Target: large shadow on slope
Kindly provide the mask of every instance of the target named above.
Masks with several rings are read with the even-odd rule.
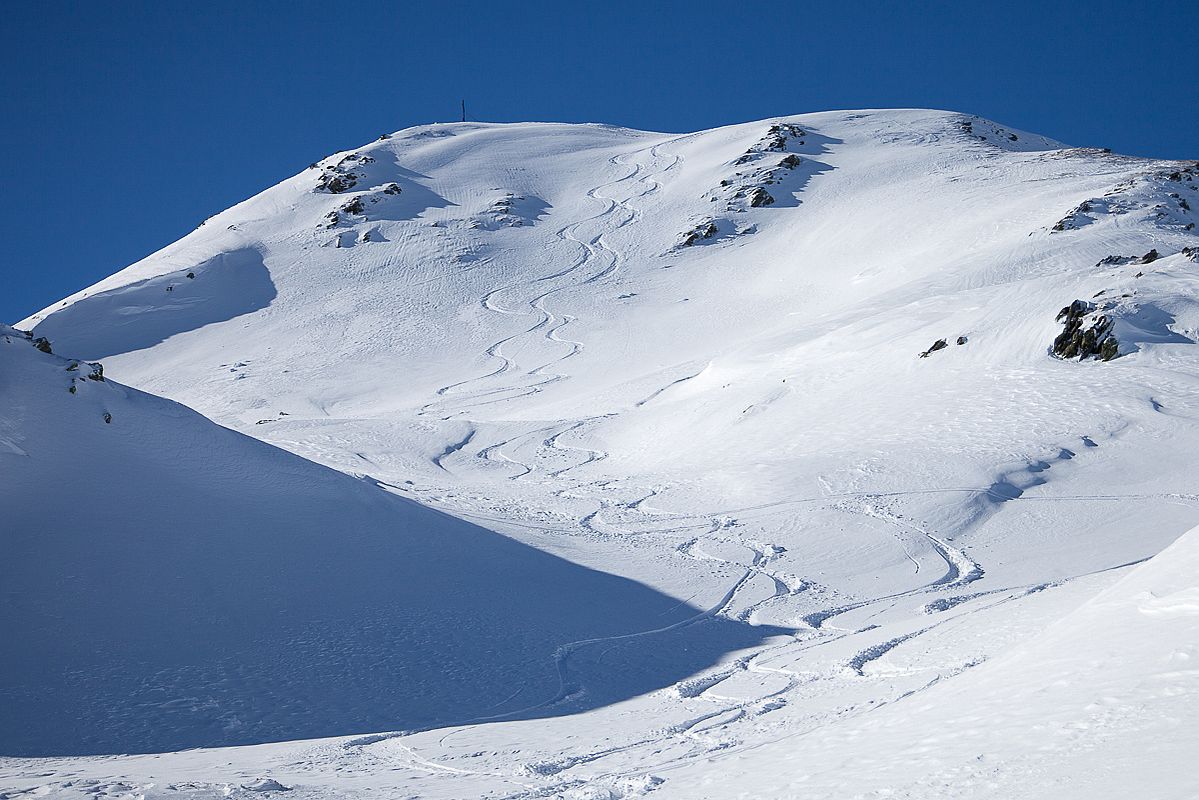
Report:
[[[61,391],[63,409],[53,426],[29,426],[22,457],[0,452],[0,545],[0,642],[0,755],[31,756],[152,752],[431,727],[498,717],[532,718],[577,712],[666,687],[713,664],[725,654],[786,631],[696,615],[701,611],[634,581],[595,571],[387,493],[375,485],[317,465],[220,427],[175,404],[115,387],[126,399],[108,401],[113,423],[69,411],[85,401]],[[661,632],[570,648],[565,644],[656,630]]]
[[[425,182],[432,182],[430,176],[419,173],[400,164],[398,153],[389,150],[375,152],[379,161],[362,169],[365,184],[381,186],[390,183],[400,187],[400,194],[389,194],[375,190],[360,194],[365,206],[365,217],[367,221],[389,220],[398,221],[415,219],[428,210],[446,208],[456,204],[429,188]],[[360,184],[357,189],[365,188]]]
[[[192,266],[86,297],[52,314],[36,326],[37,335],[48,338],[56,350],[80,358],[97,359],[150,347],[177,334],[231,319],[266,307],[276,296],[276,289],[260,253],[251,247],[218,254]]]

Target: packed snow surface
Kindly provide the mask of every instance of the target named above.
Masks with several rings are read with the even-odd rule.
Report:
[[[212,218],[179,242],[1,332],[0,501],[5,515],[0,696],[0,788],[65,797],[633,797],[1195,797],[1199,786],[1188,756],[1199,750],[1199,544],[1195,454],[1199,445],[1199,166],[1076,148],[970,116],[922,109],[798,115],[679,136],[597,125],[459,123],[416,127],[322,159],[296,176]]]

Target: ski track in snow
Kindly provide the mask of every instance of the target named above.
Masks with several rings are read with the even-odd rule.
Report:
[[[661,156],[662,142],[628,156],[612,156],[608,163],[615,168],[630,160],[633,168],[619,178],[586,191],[587,198],[604,206],[595,216],[560,227],[554,235],[577,248],[578,256],[569,265],[527,282],[509,284],[490,290],[479,301],[487,311],[507,316],[536,316],[536,322],[525,330],[497,340],[484,349],[485,356],[499,361],[498,367],[482,375],[438,388],[438,400],[423,406],[420,415],[439,415],[443,420],[469,415],[472,409],[500,404],[542,392],[547,386],[569,378],[553,368],[582,353],[586,344],[581,340],[563,338],[563,330],[580,323],[573,315],[556,313],[548,304],[554,295],[608,278],[619,270],[622,256],[605,241],[608,235],[640,220],[641,212],[632,202],[660,190],[661,184],[656,178],[669,173],[683,161],[678,155]],[[605,459],[606,451],[566,443],[562,440],[609,415],[602,415],[533,429],[485,446],[473,457],[514,466],[515,470],[510,479],[524,479],[541,469],[550,478],[560,478],[570,471]],[[550,435],[541,440],[542,447],[555,454],[579,453],[582,457],[564,466],[540,468],[536,452],[531,462],[521,461],[504,450],[511,445],[547,431]],[[526,349],[542,342],[550,352],[560,351],[533,368],[524,368],[505,350],[523,344]],[[613,189],[625,185],[644,186],[625,200],[610,196]],[[524,379],[513,385],[492,386],[495,380],[518,374]],[[598,225],[599,231],[590,236],[580,235],[583,227]],[[650,163],[666,162],[653,167],[637,158],[648,154]],[[442,467],[440,459],[456,452],[457,448],[441,455],[436,464]],[[497,299],[516,294],[510,301]],[[568,279],[554,286],[559,279]]]
[[[452,404],[430,404],[422,412],[460,416],[480,406],[497,404],[542,391],[547,385],[567,378],[551,368],[583,352],[585,342],[560,338],[559,332],[577,320],[567,315],[557,316],[546,302],[556,294],[579,285],[599,281],[618,270],[622,256],[607,245],[604,234],[636,222],[640,213],[627,201],[616,200],[602,192],[638,180],[650,184],[638,197],[657,191],[661,184],[654,177],[668,172],[680,162],[676,156],[664,168],[643,176],[646,167],[635,160],[633,170],[615,181],[590,189],[587,196],[606,205],[596,216],[560,228],[557,235],[581,248],[580,257],[568,266],[525,284],[507,285],[488,292],[480,301],[485,309],[505,316],[536,315],[537,322],[522,332],[501,339],[486,347],[485,354],[501,362],[494,371],[439,389],[438,396],[453,398]],[[703,527],[703,534],[685,540],[675,548],[683,557],[714,562],[741,573],[717,604],[685,620],[662,628],[564,644],[554,656],[560,683],[552,697],[526,708],[474,721],[479,722],[501,720],[560,703],[584,688],[570,673],[570,657],[584,649],[676,630],[717,615],[745,623],[779,599],[790,597],[809,588],[805,581],[794,585],[768,568],[779,552],[774,545],[748,540],[736,534],[725,513],[718,511],[692,526],[662,525],[650,516],[651,526],[639,528],[636,535],[674,535],[688,527]],[[533,429],[480,449],[475,458],[505,462],[519,468],[511,479],[526,479],[539,472],[547,479],[558,479],[572,471],[607,457],[603,449],[563,444],[563,439],[606,417],[592,417]],[[981,577],[981,569],[956,548],[920,528],[873,508],[865,512],[921,534],[946,564],[946,575],[910,591],[815,612],[804,619],[815,628],[842,612],[941,587],[953,588]],[[547,342],[570,345],[566,352],[524,371],[505,349],[536,333]],[[795,681],[793,676],[786,687],[746,702],[731,704],[660,732],[659,736],[685,736],[698,724],[731,714],[722,724],[733,724],[750,706],[785,694]],[[540,446],[549,451],[581,453],[582,458],[564,467],[541,469],[534,458],[524,462],[513,457],[504,449],[538,435]],[[757,663],[777,648],[768,648],[700,682],[706,692],[740,671],[768,672]],[[579,527],[604,537],[617,531],[601,520],[609,502],[601,502],[596,510],[578,519]],[[701,538],[743,548],[749,554],[745,562],[729,560],[702,550]],[[738,606],[738,597],[757,575],[770,583],[772,594]],[[513,302],[496,299],[520,291],[536,291],[539,284],[577,275],[583,277]],[[490,380],[516,372],[533,379],[519,385],[489,386]],[[579,237],[582,226],[612,219],[617,220],[592,237]],[[695,377],[688,375],[671,382],[634,405],[643,406],[671,387]],[[642,512],[639,505],[657,492],[651,491],[634,501],[620,504],[625,511]],[[870,659],[858,654],[847,664],[858,673]],[[571,760],[571,766],[591,761],[615,751],[610,750]],[[657,157],[661,144],[640,152]],[[461,451],[463,444],[449,447],[443,457]],[[877,651],[875,659],[901,642],[897,642]],[[921,631],[903,637],[904,641],[918,635]],[[840,640],[836,633],[827,640]]]
[[[621,255],[606,244],[605,235],[638,221],[640,213],[629,201],[616,199],[600,192],[631,182],[643,182],[649,185],[635,197],[644,197],[661,187],[654,176],[668,172],[682,162],[677,155],[657,172],[644,174],[648,166],[634,159],[631,171],[615,180],[590,189],[586,197],[603,204],[604,208],[592,217],[566,225],[555,232],[557,237],[576,246],[580,255],[568,266],[527,282],[507,285],[491,290],[479,300],[484,309],[504,316],[536,316],[536,322],[525,330],[494,342],[485,349],[485,355],[501,362],[496,369],[474,378],[444,386],[437,390],[438,397],[454,397],[455,403],[432,402],[420,410],[422,414],[438,413],[456,415],[469,413],[469,409],[536,394],[550,384],[566,379],[567,375],[550,371],[552,367],[578,355],[585,348],[582,341],[562,338],[561,331],[578,321],[568,314],[558,315],[547,306],[547,301],[555,294],[602,280],[620,269]],[[523,372],[514,359],[505,354],[505,347],[536,333],[549,345],[567,345],[567,351]],[[512,386],[464,389],[518,370],[534,381]],[[520,310],[499,304],[497,296],[521,292],[535,295],[514,301]],[[590,237],[579,237],[580,229],[591,224],[600,224],[600,232]],[[540,291],[540,285],[569,277],[566,283]],[[633,155],[646,153],[656,160],[659,144]],[[624,158],[620,155],[609,158],[610,165],[619,166]],[[599,269],[589,270],[594,263]]]
[[[875,626],[840,628],[827,625],[828,621],[849,612],[891,607],[898,600],[933,594],[948,599],[943,605],[929,604],[924,613],[942,613],[942,618],[880,642],[866,645],[835,661],[848,677],[870,680],[870,666],[902,647],[909,647],[928,634],[1045,589],[1045,585],[991,589],[968,596],[948,595],[982,578],[983,568],[957,547],[887,508],[885,501],[921,491],[899,493],[841,493],[821,500],[855,498],[858,512],[920,537],[944,564],[944,573],[907,590],[825,607],[802,617],[809,634],[800,627],[793,638],[759,648],[733,662],[681,681],[672,690],[682,701],[715,706],[678,723],[659,728],[633,741],[536,765],[530,772],[548,781],[535,789],[525,788],[507,798],[551,796],[573,787],[602,783],[627,775],[620,771],[590,773],[583,779],[567,775],[568,771],[622,754],[639,753],[638,768],[662,772],[698,762],[729,749],[728,735],[738,726],[786,705],[790,695],[813,679],[797,671],[768,666],[771,661],[815,654],[870,634]],[[598,536],[660,536],[671,538],[699,529],[679,542],[675,550],[685,558],[712,562],[740,573],[728,590],[713,606],[681,622],[658,629],[569,643],[555,654],[559,677],[558,691],[540,706],[564,702],[575,692],[585,691],[584,681],[570,672],[570,657],[585,649],[677,630],[718,615],[746,623],[777,602],[810,589],[808,582],[793,583],[769,570],[778,553],[773,546],[737,535],[737,525],[724,513],[712,514],[700,521],[694,515],[651,515],[640,506],[658,493],[652,489],[623,504],[608,502],[578,520],[580,527]],[[783,678],[784,684],[741,699],[721,695],[719,686],[743,674]],[[846,719],[873,712],[935,686],[941,678],[935,677],[891,700],[845,711],[841,716]],[[774,588],[772,595],[737,606],[737,599],[756,575],[768,580]],[[641,516],[646,524],[625,531],[603,520],[604,512],[616,509]],[[703,549],[703,541],[746,549],[748,559],[733,561]],[[684,756],[656,757],[651,753],[666,753],[683,742],[687,743]],[[765,746],[761,743],[734,747],[738,753]],[[695,524],[677,525],[678,519],[695,519]],[[988,490],[950,490],[984,493]]]

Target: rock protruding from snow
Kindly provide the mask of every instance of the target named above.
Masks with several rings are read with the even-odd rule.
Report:
[[[317,189],[321,191],[336,194],[348,191],[354,188],[364,176],[357,168],[374,162],[374,157],[357,153],[350,153],[333,163],[321,166],[321,173],[317,183]]]
[[[1051,232],[1057,233],[1078,230],[1094,223],[1106,216],[1118,216],[1136,214],[1162,228],[1186,231],[1195,230],[1195,217],[1192,201],[1199,202],[1199,162],[1186,164],[1174,162],[1165,167],[1159,166],[1146,170],[1120,181],[1101,196],[1085,199],[1052,226]]]
[[[795,123],[772,123],[763,135],[738,157],[727,163],[733,167],[748,167],[722,177],[718,186],[702,194],[708,202],[721,204],[720,211],[730,214],[743,214],[750,210],[776,205],[793,206],[799,204],[796,194],[812,176],[828,169],[828,165],[810,158],[806,159],[794,150],[807,154],[819,153],[830,139],[809,133]],[[754,233],[758,230],[756,225],[737,225],[727,216],[704,221],[713,224],[725,237]],[[680,246],[686,246],[717,235],[714,230],[711,236],[695,235],[698,230],[702,235],[702,225],[680,235]]]
[[[1119,343],[1111,333],[1114,323],[1112,318],[1103,314],[1093,314],[1096,310],[1095,304],[1082,300],[1075,300],[1059,312],[1056,319],[1065,326],[1063,332],[1056,337],[1052,346],[1053,353],[1062,358],[1077,358],[1081,360],[1094,357],[1109,362],[1119,354]]]
[[[938,339],[926,350],[919,354],[919,358],[926,358],[933,353],[946,348],[948,344],[946,339]],[[959,344],[964,343],[959,341]]]
[[[711,199],[716,200],[718,195],[723,195],[728,211],[735,211],[775,204],[775,199],[764,187],[781,182],[781,175],[800,166],[803,161],[798,154],[790,153],[774,163],[768,165],[763,162],[774,159],[774,154],[787,152],[792,142],[803,147],[807,133],[797,125],[788,123],[774,123],[768,128],[766,134],[749,148],[745,153],[732,162],[734,166],[754,164],[758,167],[746,173],[738,172],[732,177],[721,182],[722,192],[713,195]]]
[[[691,246],[702,240],[709,240],[716,236],[719,232],[719,228],[715,220],[709,218],[700,222],[693,228],[682,235],[679,243],[679,247],[686,247]]]

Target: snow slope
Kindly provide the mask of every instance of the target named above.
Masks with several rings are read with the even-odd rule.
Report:
[[[0,633],[7,655],[0,667],[0,751],[14,755],[143,752],[420,727],[475,718],[556,714],[658,688],[706,666],[727,649],[753,644],[768,631],[702,617],[701,611],[630,581],[584,568],[394,496],[374,484],[335,472],[221,427],[182,406],[100,379],[88,364],[40,352],[21,335],[6,327],[0,334],[0,456],[5,558],[0,566]],[[688,623],[687,652],[661,658],[621,685],[590,680],[591,697],[565,697],[580,678],[570,643]]]
[[[1016,644],[1006,656],[897,702],[809,730],[767,731],[763,742],[728,749],[648,775],[628,775],[566,790],[567,797],[629,797],[655,790],[654,797],[704,798],[823,797],[969,798],[976,797],[1071,798],[1146,796],[1183,800],[1199,793],[1199,778],[1187,766],[1198,744],[1193,723],[1199,707],[1199,528],[1193,531],[1030,641]],[[213,791],[251,797],[262,780],[251,777],[265,770],[300,784],[292,797],[355,796],[368,787],[412,789],[412,778],[394,783],[381,773],[384,765],[428,773],[457,781],[457,791],[477,774],[424,759],[402,743],[414,737],[368,738],[173,755],[167,769],[179,783],[167,786],[155,782],[165,767],[155,756],[93,762],[65,761],[8,762],[8,781],[33,769],[71,770],[76,778],[54,789],[62,797],[125,796],[134,791],[150,797],[206,796]],[[494,788],[508,782],[493,772],[474,786]],[[571,766],[568,761],[537,765],[544,771]],[[517,796],[536,796],[536,786],[528,784]],[[114,774],[138,776],[130,783],[112,780]],[[527,782],[537,774],[528,769],[515,777]],[[22,776],[30,787],[43,782]]]
[[[1199,796],[1199,774],[1189,765],[1199,747],[1199,734],[1194,725],[1199,709],[1199,527],[1099,595],[1003,657],[933,689],[913,702],[898,703],[860,721],[823,728],[818,734],[774,744],[720,761],[718,768],[672,783],[670,795],[681,797],[847,796],[932,798],[1017,797],[1057,799],[1132,796],[1181,799]]]
[[[888,788],[842,771],[839,784],[803,757],[818,733],[891,728],[928,697],[927,723],[956,718],[954,684],[984,691],[982,666],[1056,621],[1071,627],[1074,609],[1199,522],[1194,473],[1199,407],[1198,163],[1152,161],[1068,146],[967,115],[917,109],[806,114],[677,136],[595,125],[465,123],[416,127],[323,159],[296,176],[214,217],[179,242],[19,323],[63,352],[103,360],[110,376],[193,407],[216,422],[348,474],[368,474],[395,493],[576,564],[629,579],[732,624],[700,661],[659,669],[672,638],[616,640],[573,657],[589,705],[568,716],[486,722],[344,745],[335,741],[169,757],[169,767],[207,787],[250,783],[264,769],[314,795],[393,788],[422,797],[701,795],[703,785],[786,796],[810,773],[813,797],[863,794]],[[1114,337],[1115,359],[1061,358],[1052,352],[1072,303],[1080,300],[1077,336]],[[105,779],[159,775],[139,761],[54,763]],[[770,768],[752,755],[790,749],[799,761],[766,781],[737,783]],[[870,757],[873,739],[845,735],[829,764]],[[909,753],[887,785],[930,791]],[[997,733],[991,758],[1017,758],[1020,736]],[[1061,720],[1074,696],[1049,694],[1039,715]],[[974,755],[953,749],[944,763],[969,775]],[[1112,777],[1117,771],[1084,759],[1056,776],[1084,768]],[[1154,762],[1164,777],[1177,757],[1167,747]],[[46,768],[42,762],[13,762],[12,776]],[[1036,796],[1037,786],[1010,783],[1013,796]],[[1116,721],[1113,742],[1139,735]],[[1024,681],[1024,668],[987,680]],[[635,613],[624,629],[646,629]]]

